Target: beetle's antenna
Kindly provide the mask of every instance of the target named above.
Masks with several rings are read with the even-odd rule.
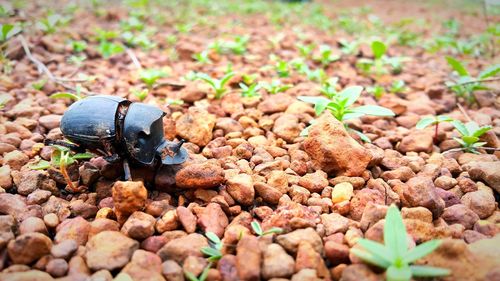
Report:
[[[124,176],[126,181],[130,181],[132,180],[129,164],[127,159],[125,159],[123,160]]]

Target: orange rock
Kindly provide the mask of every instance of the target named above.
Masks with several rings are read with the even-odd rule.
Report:
[[[317,167],[328,173],[334,172],[347,176],[358,176],[362,175],[371,159],[371,156],[366,149],[353,139],[346,131],[343,124],[337,120],[329,113],[325,113],[319,118],[317,122],[309,131],[309,135],[306,139],[303,144],[305,150],[309,155]]]
[[[131,181],[117,181],[113,186],[112,190],[112,194],[114,205],[114,210],[117,217],[119,223],[123,224],[130,215],[134,212],[143,209],[145,205],[147,197],[147,191],[143,183],[139,181],[135,182]]]

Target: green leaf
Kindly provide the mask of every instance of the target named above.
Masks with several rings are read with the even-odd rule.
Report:
[[[471,146],[476,147],[480,147],[485,145],[486,144],[488,143],[486,142],[477,142],[475,143]]]
[[[452,118],[444,115],[441,115],[437,116],[437,121],[440,122],[449,122],[455,120]]]
[[[395,205],[391,205],[388,209],[385,219],[384,228],[384,243],[387,248],[393,253],[393,258],[401,258],[406,254],[407,250],[407,236],[406,229],[404,224],[400,213],[398,209]]]
[[[375,59],[380,59],[385,53],[387,48],[385,44],[383,42],[379,41],[373,41],[371,45],[371,48]]]
[[[423,129],[430,125],[434,123],[435,125],[436,119],[433,117],[424,117],[417,122],[416,127],[418,129]]]
[[[463,146],[467,146],[467,142],[466,144],[462,139],[456,137],[452,138],[459,143],[459,144]]]
[[[82,99],[83,98],[75,94],[67,92],[60,92],[53,94],[49,97],[54,99],[61,98],[66,98],[71,99],[77,101]]]
[[[453,120],[452,122],[451,120],[452,125],[457,129],[462,136],[465,136],[470,135],[466,127],[462,122],[457,120]]]
[[[222,88],[235,74],[234,72],[230,72],[226,74],[225,74],[223,78],[221,79],[220,84]]]
[[[442,241],[437,239],[435,240],[431,240],[421,244],[412,249],[404,256],[403,260],[407,263],[411,263],[429,254],[435,250],[440,245]]]
[[[363,105],[365,106],[361,106],[351,109],[353,112],[357,112],[367,114],[365,115],[382,116],[395,116],[395,113],[391,110],[387,108],[375,105]]]
[[[410,268],[413,276],[416,277],[438,277],[447,276],[452,272],[448,269],[440,268],[429,266],[425,266],[411,265]]]
[[[363,89],[363,87],[359,86],[351,86],[344,89],[338,94],[339,98],[348,101],[345,103],[345,107],[347,107],[355,103],[355,102],[359,97]]]
[[[215,233],[211,232],[206,232],[205,235],[209,240],[215,244],[217,244],[221,243],[221,240],[220,239]]]
[[[412,276],[412,272],[409,266],[406,265],[401,267],[391,266],[387,269],[386,274],[386,280],[393,281],[410,281]]]
[[[356,112],[349,112],[345,113],[342,117],[342,120],[338,120],[340,121],[343,121],[352,119],[361,117],[365,115],[364,113]]]
[[[472,136],[462,136],[462,140],[468,145],[470,145],[477,142],[479,139],[478,137]]]
[[[484,79],[489,77],[496,76],[499,72],[500,74],[500,64],[497,64],[490,66],[481,72],[479,73],[478,78],[480,79]]]
[[[386,247],[382,244],[373,241],[368,239],[364,239],[362,238],[357,240],[357,243],[361,246],[367,251],[377,258],[383,261],[388,263],[392,263],[394,261],[394,257],[391,251]]]
[[[485,133],[492,129],[492,127],[490,126],[484,126],[480,128],[473,133],[473,136],[478,137],[480,137]]]
[[[452,57],[448,56],[447,55],[446,59],[449,65],[461,76],[470,76],[468,72],[461,62]]]
[[[481,128],[479,126],[476,122],[470,121],[465,124],[465,128],[466,126],[468,133],[469,131],[469,135],[472,135]]]
[[[200,251],[204,254],[210,257],[218,257],[222,256],[221,252],[219,250],[209,247],[202,247]]]
[[[44,170],[50,168],[50,162],[45,160],[39,160],[38,162],[30,165],[28,167],[33,170]]]
[[[371,139],[363,133],[359,131],[352,129],[351,130],[351,131],[358,135],[362,141],[367,143],[371,143]],[[345,114],[344,117],[346,116]],[[344,119],[345,121],[345,118]]]
[[[314,107],[315,113],[318,116],[325,110],[330,102],[331,101],[324,97],[317,97],[303,96],[299,96],[298,99],[304,102],[311,103],[315,105]]]
[[[263,232],[261,227],[259,223],[256,221],[252,221],[251,224],[251,226],[253,230],[257,235],[262,236]]]
[[[355,248],[351,248],[351,253],[366,262],[377,266],[382,268],[386,268],[390,266],[390,263],[384,261],[377,258],[371,253]]]
[[[209,271],[212,265],[211,261],[210,263],[208,263],[206,267],[204,269],[198,278],[199,281],[205,281],[208,276]]]
[[[184,273],[187,279],[189,279],[191,281],[199,281],[197,277],[192,273],[188,271],[184,271]]]
[[[274,227],[268,230],[264,231],[262,235],[266,235],[275,233],[276,234],[282,233],[283,231],[283,229],[278,227]]]
[[[91,153],[78,153],[71,156],[71,157],[75,159],[90,159],[94,157],[94,156],[96,156]]]

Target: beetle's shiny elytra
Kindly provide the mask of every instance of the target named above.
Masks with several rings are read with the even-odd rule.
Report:
[[[182,143],[176,143],[165,140],[162,119],[165,113],[157,107],[141,103],[133,103],[126,99],[114,96],[100,95],[85,98],[72,104],[64,114],[62,118],[60,127],[63,134],[66,138],[82,148],[101,151],[108,155],[117,155],[122,158],[144,165],[154,165],[158,160],[167,165],[183,163],[187,158],[187,151],[181,147]]]

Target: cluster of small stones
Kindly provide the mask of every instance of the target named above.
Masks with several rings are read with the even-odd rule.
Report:
[[[44,109],[24,111],[22,105],[36,100],[25,99],[6,113],[18,118],[0,124],[2,153],[0,211],[0,245],[5,254],[2,264],[4,278],[24,278],[65,277],[69,280],[110,280],[118,272],[129,275],[134,280],[183,280],[185,270],[197,275],[208,265],[200,250],[209,243],[201,233],[211,231],[222,239],[224,256],[209,272],[209,280],[249,280],[289,278],[296,280],[336,279],[369,278],[381,278],[348,252],[360,236],[382,242],[383,219],[389,204],[402,206],[403,219],[414,244],[437,238],[453,237],[471,243],[494,236],[498,231],[499,213],[493,190],[499,190],[499,162],[496,156],[461,153],[448,157],[432,152],[435,147],[426,131],[409,133],[423,135],[407,141],[407,135],[398,140],[397,149],[383,147],[380,137],[372,144],[361,145],[347,134],[342,124],[327,114],[322,116],[306,138],[299,137],[300,120],[310,120],[311,108],[303,103],[273,95],[260,103],[256,109],[247,109],[228,117],[220,117],[202,108],[192,107],[185,113],[175,112],[165,123],[166,131],[176,130],[176,134],[188,140],[186,147],[190,152],[190,160],[179,167],[161,168],[156,174],[143,168],[133,170],[134,179],[156,184],[149,192],[141,181],[117,182],[121,169],[97,157],[80,166],[68,167],[72,178],[90,191],[81,194],[63,195],[58,187],[65,184],[57,170],[39,171],[27,168],[35,156],[50,160],[50,146],[36,151],[35,144],[43,141],[42,132],[51,137],[60,137],[59,125],[60,115],[46,113]],[[258,219],[264,228],[281,227],[284,234],[256,237],[249,224]],[[50,108],[50,113],[62,113],[66,105],[56,102]],[[35,122],[31,115],[34,111],[42,116]]]

